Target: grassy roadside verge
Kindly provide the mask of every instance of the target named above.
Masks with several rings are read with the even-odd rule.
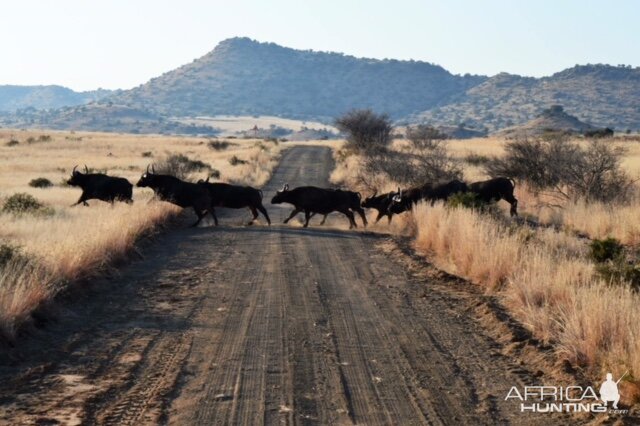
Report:
[[[211,140],[198,138],[62,132],[36,132],[1,130],[0,138],[0,204],[4,204],[13,194],[27,194],[44,207],[27,211],[0,213],[0,332],[0,341],[14,343],[21,330],[29,326],[44,308],[54,302],[57,296],[112,270],[115,265],[128,259],[137,251],[140,241],[161,232],[180,214],[180,209],[165,202],[150,202],[151,191],[134,188],[134,205],[118,204],[111,206],[100,201],[89,201],[90,207],[69,207],[80,196],[80,190],[63,184],[75,164],[83,164],[111,175],[126,177],[134,184],[149,163],[161,161],[172,155],[178,155],[196,165],[190,178],[196,179],[215,174],[214,179],[259,187],[266,182],[277,162],[281,147],[272,142],[253,140],[237,140],[223,144],[213,144]],[[34,187],[31,182],[47,179],[52,185]]]

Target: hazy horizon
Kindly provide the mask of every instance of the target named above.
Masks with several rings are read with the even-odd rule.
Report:
[[[228,3],[185,0],[178,6],[167,2],[138,1],[134,4],[119,0],[103,4],[86,3],[81,0],[63,0],[55,3],[44,0],[29,0],[4,5],[5,23],[0,29],[3,40],[13,40],[0,48],[5,66],[0,68],[0,84],[31,85],[57,84],[80,91],[98,89],[129,89],[191,61],[212,50],[220,41],[233,37],[247,37],[262,42],[271,42],[296,49],[338,52],[357,57],[425,61],[439,65],[455,74],[495,75],[501,72],[537,77],[546,76],[578,64],[597,63],[640,66],[640,53],[636,47],[640,41],[640,34],[634,30],[640,6],[632,1],[566,1],[558,3],[546,0],[524,5],[502,0],[479,2],[460,1],[452,2],[401,0],[391,6],[382,1],[343,3],[331,1],[310,5],[284,0],[264,4],[256,0]]]

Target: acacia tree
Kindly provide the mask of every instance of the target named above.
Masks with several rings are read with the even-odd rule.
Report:
[[[487,164],[486,170],[490,176],[507,176],[527,183],[534,191],[544,193],[561,200],[575,201],[579,199],[604,202],[625,201],[632,193],[633,181],[622,168],[621,163],[625,150],[597,140],[590,141],[585,147],[569,141],[565,135],[545,139],[531,138],[517,139],[506,144],[505,148],[506,154],[500,158],[495,158]]]
[[[393,128],[392,123],[388,115],[384,114],[378,114],[369,109],[361,109],[347,112],[335,121],[335,125],[340,131],[346,135],[347,147],[359,153],[367,154],[378,151],[385,150],[391,141]]]
[[[424,124],[420,124],[413,127],[409,125],[406,130],[406,137],[411,143],[414,149],[422,150],[427,149],[433,149],[440,145],[442,141],[448,139],[448,136],[432,126]]]

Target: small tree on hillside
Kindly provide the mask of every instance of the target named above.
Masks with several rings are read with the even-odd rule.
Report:
[[[344,114],[336,120],[335,124],[338,129],[346,135],[347,143],[347,147],[362,153],[367,153],[380,151],[385,149],[391,141],[393,128],[390,118],[385,114],[378,114],[369,109],[353,110]]]

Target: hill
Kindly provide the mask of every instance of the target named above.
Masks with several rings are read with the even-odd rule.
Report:
[[[583,65],[564,70],[551,76],[542,78],[523,77],[504,73],[496,75],[469,89],[448,105],[429,109],[411,117],[408,121],[426,121],[438,124],[462,123],[477,127],[486,127],[491,131],[525,123],[535,118],[544,110],[555,104],[560,104],[574,113],[578,119],[600,127],[614,127],[620,130],[630,129],[640,129],[640,68],[632,68],[624,66],[596,65]]]
[[[454,75],[441,67],[427,62],[358,58],[337,53],[293,49],[243,38],[232,38],[219,43],[212,51],[190,63],[164,74],[130,90],[114,92],[105,97],[105,91],[77,93],[55,86],[5,89],[4,99],[0,90],[0,124],[16,127],[51,126],[62,128],[70,123],[80,124],[84,130],[135,131],[136,122],[145,123],[136,130],[141,132],[154,131],[153,122],[164,122],[159,131],[166,132],[181,128],[186,119],[224,115],[239,116],[270,116],[328,123],[349,109],[366,108],[387,113],[401,125],[425,122],[438,127],[464,129],[482,134],[525,124],[553,105],[561,104],[578,119],[598,127],[613,127],[620,131],[640,129],[640,68],[604,65],[579,65],[540,79],[503,73],[494,76]],[[15,110],[27,106],[38,110],[58,107],[64,103],[64,108],[51,112]],[[153,118],[140,120],[140,114]],[[132,117],[122,116],[128,110]]]
[[[113,93],[112,91],[100,89],[93,91],[81,92],[77,92],[65,87],[54,85],[32,86],[0,85],[0,111],[11,112],[25,108],[44,109],[57,108],[68,106],[80,105],[99,100]]]
[[[271,43],[261,43],[245,38],[233,38],[221,42],[214,50],[191,63],[169,72],[140,86],[111,97],[111,101],[140,109],[150,109],[162,114],[187,116],[227,114],[232,115],[280,115],[295,118],[303,117],[331,119],[349,109],[370,107],[375,110],[387,112],[395,119],[445,103],[452,97],[484,81],[486,77],[453,75],[440,66],[424,62],[357,58],[343,54],[296,50]]]
[[[60,130],[85,130],[111,132],[169,134],[188,134],[215,135],[219,133],[218,129],[206,124],[185,123],[177,120],[164,117],[148,110],[144,110],[108,103],[100,104],[93,103],[72,107],[65,107],[54,110],[38,110],[31,108],[22,110],[12,113],[0,113],[0,127],[41,128]]]
[[[532,120],[522,125],[506,128],[498,133],[505,135],[538,135],[550,131],[557,131],[569,133],[583,133],[586,131],[595,129],[593,126],[580,120],[576,117],[567,113],[561,105],[553,105],[552,107],[545,109],[542,113]]]

